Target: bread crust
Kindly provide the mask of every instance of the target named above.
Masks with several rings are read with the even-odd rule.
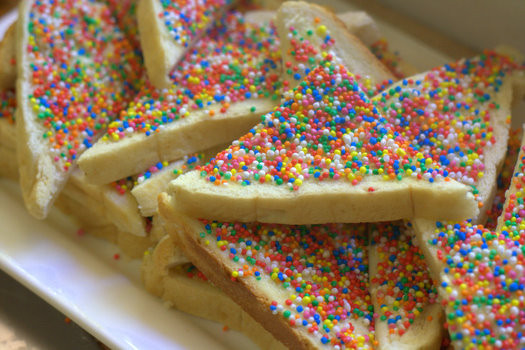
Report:
[[[374,176],[366,178],[360,183],[354,186],[345,181],[305,181],[298,191],[291,191],[286,187],[273,184],[253,184],[245,187],[235,183],[226,185],[215,185],[202,178],[199,172],[193,171],[179,177],[169,184],[168,192],[173,195],[173,207],[191,217],[211,219],[223,221],[259,222],[287,224],[299,224],[373,222],[419,217],[436,219],[445,218],[465,219],[477,215],[477,207],[472,195],[467,187],[454,181],[433,183],[407,178],[400,181],[386,181]],[[370,193],[369,188],[375,189]]]
[[[169,124],[161,131],[148,136],[138,133],[128,136],[117,142],[100,140],[92,147],[82,154],[78,161],[79,166],[86,175],[87,181],[94,184],[104,184],[139,173],[152,164],[161,161],[171,161],[182,158],[186,155],[204,150],[228,142],[239,137],[259,121],[260,116],[271,111],[274,107],[276,102],[270,98],[253,100],[232,104],[226,113],[210,117],[205,109],[194,113],[189,116]],[[217,106],[210,106],[211,110]],[[255,106],[254,112],[250,109]],[[134,157],[129,157],[130,153]]]

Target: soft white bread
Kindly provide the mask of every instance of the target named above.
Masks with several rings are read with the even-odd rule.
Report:
[[[398,55],[393,53],[388,50],[388,43],[382,37],[377,25],[371,17],[366,12],[360,11],[349,11],[336,15],[344,24],[349,32],[355,36],[373,52],[373,54],[391,70],[391,73],[397,76],[395,73],[401,76],[411,76],[421,72],[406,61],[401,59]],[[259,10],[257,11],[251,11],[246,14],[246,21],[252,21],[269,20],[275,18],[277,12],[265,10]],[[393,67],[388,66],[387,63],[396,65]]]
[[[0,42],[0,91],[13,88],[15,86],[16,78],[16,66],[15,62],[16,52],[16,22],[14,22],[8,29],[5,33],[4,36]]]
[[[369,46],[381,38],[381,34],[374,20],[364,11],[348,11],[336,15],[345,26],[348,31],[359,39],[364,45]],[[276,19],[277,11],[265,10],[254,10],[246,13],[245,20],[251,22],[260,23],[261,21],[266,22]]]
[[[163,18],[164,10],[160,0],[140,0],[138,4],[137,13],[139,35],[147,72],[149,79],[156,88],[170,88],[171,82],[169,75],[178,61],[182,58],[185,53],[206,31],[225,11],[226,5],[220,6],[215,4],[222,2],[217,0],[209,1],[204,3],[190,2],[185,5],[174,5],[173,7],[205,6],[210,8],[205,20],[198,18],[192,19],[191,26],[195,26],[198,34],[194,37],[188,37],[188,41],[184,44],[177,42],[165,23],[168,20]],[[188,9],[186,16],[191,16],[192,10]],[[224,1],[225,4],[231,1]]]
[[[479,216],[473,218],[473,223],[483,224],[486,220],[487,212],[492,204],[497,185],[497,176],[504,162],[509,135],[510,120],[512,105],[517,100],[524,98],[525,91],[523,88],[525,81],[525,73],[522,69],[507,73],[497,88],[498,92],[493,92],[488,85],[485,91],[491,95],[491,101],[500,108],[491,111],[489,123],[492,127],[495,140],[486,149],[484,153],[483,163],[484,175],[474,183],[478,191],[477,199],[482,209]],[[436,250],[429,247],[429,239],[433,234],[436,229],[436,222],[419,218],[420,219],[414,220],[414,229],[420,247],[428,257],[427,261],[433,276],[436,280],[439,275],[439,265],[435,259],[435,254],[428,254],[431,251],[436,254]],[[497,50],[503,54],[507,54],[514,51],[510,49],[500,49]],[[513,57],[522,60],[522,56],[517,55]]]
[[[211,118],[205,109],[191,113],[188,117],[169,124],[160,132],[147,136],[141,133],[136,133],[116,142],[108,140],[100,140],[92,147],[82,154],[78,162],[88,181],[94,184],[106,184],[131,175],[139,173],[154,163],[179,159],[188,154],[198,152],[222,144],[238,137],[260,120],[260,115],[273,109],[276,102],[271,99],[259,99],[250,101],[233,104],[225,114],[220,114]],[[220,109],[220,106],[213,106],[208,109]],[[255,108],[252,113],[251,108]]]
[[[375,334],[378,344],[378,349],[440,349],[444,330],[443,324],[444,318],[442,307],[437,301],[437,291],[429,274],[427,266],[421,252],[412,243],[412,232],[401,223],[383,223],[376,225],[370,225],[369,267],[370,279],[370,290],[375,312]]]
[[[167,194],[163,193],[159,196],[159,210],[164,219],[176,226],[166,228],[171,236],[181,245],[186,255],[204,275],[286,346],[295,349],[305,349],[320,348],[325,341],[345,342],[358,348],[371,348],[374,343],[373,331],[370,326],[372,316],[368,291],[368,262],[366,244],[366,226],[294,227],[271,225],[248,224],[245,229],[240,226],[230,231],[233,224],[225,224],[219,242],[216,237],[215,224],[210,222],[211,232],[203,222],[188,217],[174,211]],[[325,332],[321,326],[329,322],[318,318],[318,308],[325,308],[324,298],[316,293],[326,287],[332,298],[331,310],[342,308],[342,315],[347,315],[338,322],[332,333]],[[315,323],[314,318],[320,322],[318,332],[311,333],[307,330]],[[305,284],[296,286],[288,276],[300,277]],[[285,267],[288,261],[295,267],[291,270]],[[288,256],[287,260],[280,260],[277,256]],[[239,245],[237,237],[244,243]],[[330,276],[328,282],[322,279]],[[324,313],[322,318],[330,316]],[[330,290],[337,287],[337,291]]]
[[[20,2],[17,32],[17,151],[20,174],[20,182],[24,201],[29,212],[37,218],[45,218],[69,176],[68,170],[76,168],[76,158],[88,147],[86,143],[93,143],[110,117],[107,113],[119,113],[113,109],[120,109],[134,92],[129,81],[136,81],[135,67],[140,58],[115,23],[104,2],[89,2],[82,10],[86,15],[100,17],[91,26],[100,26],[99,30],[92,30],[88,36],[79,32],[88,28],[82,26],[80,20],[71,22],[77,25],[73,28],[64,22],[63,18],[73,19],[83,14],[74,11],[65,15],[63,4],[55,3],[54,13],[58,18],[52,30],[60,30],[60,26],[69,27],[72,42],[79,45],[68,50],[58,51],[63,55],[48,67],[58,73],[54,77],[67,80],[64,66],[76,65],[74,71],[80,75],[66,82],[71,85],[67,89],[64,81],[51,84],[51,79],[33,80],[35,72],[51,51],[59,49],[61,35],[52,36],[55,41],[42,40],[41,31],[29,31],[30,22],[42,19],[45,24],[47,14],[39,12],[42,8],[33,6],[35,1]],[[63,107],[55,108],[53,99],[35,98],[37,89],[46,89],[45,83],[50,83],[49,89],[58,89],[63,95],[87,93],[81,98],[72,96]],[[104,34],[105,45],[88,46],[84,40],[98,41]],[[76,126],[88,120],[92,123],[74,132],[68,129],[72,125]],[[66,120],[69,112],[77,114],[77,120]],[[61,139],[54,139],[60,133],[69,134]],[[92,96],[87,98],[89,90],[96,86]],[[86,56],[86,46],[93,50]],[[56,121],[50,121],[50,116],[57,117]],[[33,86],[33,81],[39,81],[38,86]],[[97,69],[97,75],[90,71]],[[74,74],[71,68],[67,73]],[[32,52],[27,49],[31,44]],[[104,60],[96,56],[104,56]],[[31,64],[36,66],[31,70]]]
[[[144,256],[141,271],[143,283],[149,292],[161,298],[171,306],[186,313],[223,324],[229,328],[243,333],[263,349],[284,349],[283,345],[279,342],[256,321],[242,310],[235,302],[210,283],[196,276],[189,276],[188,270],[197,270],[188,263],[181,265],[177,247],[170,236],[165,236],[154,249],[150,249]]]
[[[394,182],[387,182],[377,175],[367,178],[357,185],[352,185],[345,181],[304,182],[298,191],[293,192],[287,187],[278,187],[274,184],[253,184],[245,187],[235,183],[226,185],[215,185],[203,179],[198,171],[192,171],[174,180],[168,187],[168,193],[173,194],[172,203],[174,209],[192,217],[214,219],[224,221],[260,222],[290,224],[307,224],[337,222],[375,222],[417,217],[433,219],[454,218],[458,219],[470,217],[476,213],[477,209],[473,197],[467,187],[456,182],[429,183],[409,178]],[[368,190],[374,188],[373,193]]]
[[[331,12],[321,6],[298,1],[284,2],[277,12],[276,25],[281,42],[281,50],[285,67],[290,62],[293,68],[302,65],[298,70],[289,71],[284,69],[284,80],[289,82],[287,88],[293,88],[306,76],[305,69],[310,69],[316,66],[323,57],[324,52],[336,56],[335,62],[344,64],[347,69],[354,74],[370,79],[372,87],[394,78],[392,73],[379,61],[375,57],[356,36],[350,34],[345,23]],[[301,61],[297,61],[296,49],[292,42],[293,40],[316,50],[315,59],[313,63]],[[336,44],[326,44],[325,40],[328,35]],[[352,27],[351,21],[347,26]],[[293,27],[293,35],[291,30]]]
[[[312,176],[320,168],[328,176],[328,170],[313,166],[315,157],[320,155],[315,147],[316,135],[329,135],[332,131],[325,129],[331,118],[346,122],[346,135],[333,133],[333,141],[342,146],[340,150],[329,149],[325,158],[320,158],[318,163],[330,164],[334,161],[339,170],[348,165],[351,160],[341,161],[339,155],[352,147],[354,132],[363,135],[362,129],[343,114],[324,115],[324,104],[312,104],[305,108],[299,107],[303,98],[315,98],[305,93],[306,87],[315,86],[324,69],[332,64],[328,62],[310,73],[301,88],[288,93],[290,97],[274,113],[266,115],[262,122],[220,154],[201,172],[193,171],[179,177],[170,184],[168,192],[173,195],[173,205],[175,209],[192,217],[230,221],[300,224],[339,222],[369,222],[418,217],[430,219],[449,218],[464,219],[477,215],[477,205],[468,187],[454,180],[439,178],[427,180],[411,171],[397,180],[387,180],[370,170],[362,169],[366,174],[359,183],[345,179],[346,173],[341,172],[339,179],[327,176],[321,181]],[[333,96],[330,91],[349,89],[345,85],[323,80],[325,84],[324,96],[314,96],[327,104]],[[365,126],[370,130],[395,128],[395,119],[387,125],[385,117],[375,115],[365,117],[381,126]],[[294,174],[298,184],[289,181],[285,186],[278,162],[290,170],[290,163],[297,159],[304,161],[284,175]],[[418,142],[417,135],[411,134],[395,152],[400,155],[419,145],[413,145]],[[347,96],[356,93],[369,111],[372,107],[354,85]],[[331,67],[333,73],[352,78],[342,66]],[[424,130],[426,118],[414,119],[414,126]],[[321,124],[312,119],[300,117],[305,115],[323,116],[325,122]],[[267,158],[254,162],[250,160],[250,155],[259,152]],[[379,141],[373,137],[369,141],[382,146],[390,143],[393,139]],[[275,148],[274,140],[282,144],[281,140],[286,140],[285,147]],[[383,102],[384,96],[380,94],[371,101]],[[304,136],[299,131],[310,127],[311,132]],[[393,115],[386,105],[384,112],[385,116]],[[313,146],[302,140],[309,137]],[[425,167],[413,171],[427,172]],[[410,158],[413,165],[420,162]],[[420,159],[426,158],[422,155],[414,155]],[[286,155],[286,163],[282,159],[281,155]],[[418,99],[416,92],[412,98]],[[281,116],[286,113],[289,119]],[[389,152],[386,146],[383,152]],[[300,144],[302,148],[294,148]]]

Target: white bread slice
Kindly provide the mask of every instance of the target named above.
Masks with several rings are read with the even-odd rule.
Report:
[[[182,175],[171,183],[168,190],[173,196],[175,209],[192,217],[230,221],[302,224],[337,222],[372,222],[414,217],[437,218],[467,218],[477,215],[476,203],[467,186],[446,178],[430,179],[423,162],[434,162],[428,154],[415,152],[415,135],[409,133],[405,139],[388,105],[381,116],[374,105],[380,106],[384,97],[381,93],[370,102],[359,89],[355,79],[344,67],[326,62],[314,69],[298,89],[288,92],[282,106],[264,117],[262,122],[216,157],[199,172],[195,171]],[[379,169],[374,171],[373,164],[383,164],[393,161],[387,153],[402,155],[399,161],[413,164],[411,169],[393,181],[385,180]],[[361,105],[352,117],[346,112],[339,113],[330,109],[331,99],[335,99],[334,91],[346,98],[333,103]],[[385,154],[365,169],[362,165],[367,163],[368,156],[359,161],[359,155],[374,154]],[[337,122],[346,134],[336,132],[329,127]],[[365,135],[365,130],[379,130],[378,138]],[[325,88],[312,94],[321,77]],[[393,138],[387,137],[389,133],[397,133],[396,146],[392,147]],[[334,146],[323,145],[323,138],[327,141],[330,134]],[[361,112],[364,116],[367,122],[361,125],[357,116]],[[414,125],[425,124],[425,119],[414,119]],[[303,100],[320,101],[302,106]],[[363,148],[358,148],[358,141],[362,141]],[[356,176],[363,174],[360,183]],[[365,147],[377,147],[370,151]]]
[[[204,275],[244,309],[249,314],[286,346],[295,349],[320,348],[325,343],[362,349],[372,348],[375,344],[372,322],[373,313],[368,288],[367,230],[365,225],[292,226],[249,223],[243,228],[242,224],[231,224],[209,223],[210,231],[202,221],[189,218],[174,211],[167,194],[163,192],[159,197],[159,210],[164,219],[176,226],[166,228],[169,234],[181,245],[186,255]]]
[[[355,36],[370,49],[374,56],[381,61],[396,78],[401,78],[419,73],[417,69],[403,59],[397,54],[390,52],[387,41],[383,39],[379,30],[373,19],[365,11],[348,11],[337,15],[348,31]],[[276,12],[267,10],[260,10],[256,11],[251,11],[246,14],[246,20],[272,19],[276,16]]]
[[[299,1],[284,2],[278,11],[276,21],[277,30],[281,41],[281,50],[283,57],[284,88],[293,88],[307,75],[308,71],[317,66],[325,54],[334,55],[336,63],[343,63],[348,70],[369,80],[372,89],[386,81],[394,80],[393,75],[359,40],[346,29],[351,23],[346,24],[331,12],[320,6]],[[307,56],[298,59],[300,53]]]
[[[14,88],[16,79],[16,65],[15,61],[16,51],[16,22],[11,24],[0,42],[0,91]]]
[[[521,348],[525,340],[522,335],[525,324],[519,313],[525,306],[522,294],[524,273],[523,263],[525,250],[522,236],[523,230],[523,189],[525,150],[525,145],[522,140],[520,152],[517,160],[511,185],[507,192],[503,212],[499,219],[497,228],[493,231],[469,222],[447,222],[434,224],[434,228],[429,228],[425,221],[418,220],[414,221],[414,227],[418,237],[419,244],[427,259],[432,275],[439,283],[439,294],[446,312],[448,328],[454,349],[461,349],[480,344],[490,344],[495,348]]]
[[[165,236],[156,246],[145,253],[141,269],[142,281],[149,292],[161,298],[176,309],[196,316],[223,324],[231,329],[240,331],[250,338],[263,349],[284,349],[283,345],[274,338],[260,324],[247,314],[231,299],[210,283],[193,273],[197,269],[188,263],[182,266],[178,258],[177,247],[170,236]]]
[[[491,67],[489,61],[480,61],[477,57],[470,62],[483,62],[482,71],[488,71],[501,78],[501,84],[498,84],[498,92],[494,92],[494,83],[484,85],[487,78],[480,74],[477,78],[480,86],[485,86],[484,93],[491,94],[490,102],[498,105],[499,109],[491,111],[488,123],[493,127],[494,141],[487,145],[482,159],[484,171],[483,177],[475,179],[471,182],[477,189],[477,199],[482,209],[478,217],[474,217],[472,223],[485,223],[487,211],[491,206],[496,189],[496,181],[498,173],[504,161],[507,149],[512,101],[517,95],[522,99],[524,91],[520,89],[525,79],[524,70],[505,71],[502,60],[498,69],[498,60]],[[425,253],[430,269],[435,280],[439,280],[440,264],[436,261],[435,254],[429,255],[430,247],[429,239],[436,229],[436,222],[417,218],[414,222],[414,228],[420,247]],[[486,53],[496,59],[495,53]],[[433,253],[437,253],[434,248]]]
[[[103,208],[101,212],[105,217],[119,228],[119,230],[143,237],[147,236],[145,219],[140,214],[135,198],[127,191],[120,192],[111,185],[93,185],[86,182],[83,173],[76,168],[73,172],[64,190],[67,190],[70,196],[76,193],[78,197],[87,197],[85,200],[87,205],[99,206]]]
[[[187,155],[182,159],[170,163],[162,164],[162,168],[153,173],[141,174],[133,177],[135,184],[129,193],[137,200],[138,208],[142,216],[147,217],[152,216],[157,214],[158,204],[157,198],[160,193],[166,191],[169,182],[184,173],[206,162],[222,150],[226,146],[222,145],[199,153]]]
[[[228,142],[240,136],[256,123],[262,114],[269,112],[277,103],[278,74],[280,67],[279,43],[269,23],[261,23],[257,25],[243,21],[241,16],[232,12],[228,14],[218,27],[214,28],[207,37],[197,43],[193,49],[205,56],[208,76],[216,71],[218,75],[211,75],[208,79],[220,82],[221,74],[231,77],[232,84],[218,84],[219,92],[216,97],[202,87],[188,95],[187,89],[191,90],[193,85],[184,77],[185,71],[192,76],[200,77],[202,73],[196,73],[195,68],[204,58],[198,55],[188,54],[183,62],[177,68],[178,77],[169,90],[156,90],[148,83],[121,119],[111,125],[115,128],[122,127],[125,131],[123,137],[117,132],[107,135],[80,157],[79,164],[90,182],[97,184],[108,183],[141,172],[151,164],[179,159],[188,154],[198,152]],[[176,109],[172,121],[161,122],[156,131],[129,129],[125,124],[134,118],[152,99],[156,105],[153,111],[144,112],[146,123],[155,128],[160,118],[156,114]],[[255,92],[247,91],[242,98],[238,96],[240,78],[253,79],[252,74],[258,78],[262,73],[264,81],[257,86],[253,85]],[[203,98],[202,107],[197,108],[197,99],[188,97],[201,91],[208,97]],[[190,100],[181,104],[176,103],[180,95]],[[252,40],[260,41],[262,48],[251,44]],[[223,62],[229,62],[228,69],[224,68]],[[225,98],[217,103],[216,98]],[[219,53],[213,49],[219,47]]]
[[[31,34],[28,30],[30,23],[47,20],[38,7],[34,7],[35,1],[24,1],[20,4],[17,31],[17,103],[18,107],[17,126],[17,150],[20,173],[20,180],[24,201],[30,213],[37,218],[45,218],[52,204],[65,184],[69,175],[68,170],[76,166],[76,157],[82,153],[87,146],[85,142],[92,143],[104,128],[103,124],[124,106],[133,93],[132,84],[140,73],[135,70],[140,57],[118,28],[105,5],[100,2],[90,2],[68,14],[62,4],[54,3],[54,11],[59,17],[55,19],[54,30],[66,31],[70,41],[79,46],[63,52],[63,56],[57,57],[50,69],[57,71],[57,80],[70,79],[68,88],[57,81],[52,89],[50,80],[42,79],[42,84],[37,87],[32,85],[33,73],[29,68],[32,63],[38,69],[43,62],[47,62],[46,56],[61,49],[58,32],[54,37],[56,41],[53,47],[43,41],[36,28]],[[45,106],[53,104],[53,98],[43,102],[41,98],[30,99],[38,88],[43,95],[45,90],[59,92],[69,99],[70,94],[78,94],[73,101],[68,102],[65,107],[54,110]],[[98,20],[88,24],[92,31],[89,35],[80,33],[84,21],[95,16]],[[69,21],[76,19],[76,27],[70,28],[59,16],[67,16]],[[71,76],[79,75],[75,78],[66,78],[64,70],[75,63],[75,70],[68,71]],[[86,41],[100,40],[103,35],[107,43],[103,45],[100,43],[94,46]],[[62,133],[67,135],[62,136],[72,149],[54,138]],[[63,130],[73,126],[80,128],[77,135]],[[78,113],[78,118],[72,121],[63,119],[72,113]],[[51,127],[50,116],[58,118],[57,126]],[[90,96],[86,86],[97,87]],[[93,123],[87,126],[88,130],[85,134],[82,122]],[[38,114],[48,123],[39,122]],[[30,44],[33,52],[28,53],[28,45]],[[95,75],[93,69],[100,70]],[[88,105],[94,107],[90,112]],[[100,30],[93,30],[96,25]],[[86,94],[79,97],[85,90]],[[101,123],[99,129],[96,123]],[[34,112],[37,107],[39,113]]]
[[[444,329],[443,324],[444,320],[442,307],[437,301],[437,290],[430,276],[423,256],[417,247],[412,244],[411,231],[407,230],[403,223],[382,223],[370,226],[369,264],[370,268],[370,288],[375,314],[375,335],[378,342],[378,349],[440,349]]]
[[[215,21],[220,18],[232,1],[228,0],[214,0],[202,2],[182,1],[163,2],[159,0],[139,0],[137,11],[138,28],[140,36],[140,40],[149,79],[154,86],[160,89],[169,88],[171,84],[170,73],[175,67],[177,63],[201,36],[205,35],[206,29],[213,25]],[[186,16],[189,20],[187,28],[183,23]],[[171,29],[165,24],[170,21],[172,26],[179,26]],[[179,32],[180,39],[176,40],[176,28]],[[170,5],[165,7],[162,5]]]
[[[70,196],[66,187],[55,203],[56,207],[65,214],[69,216],[78,223],[79,227],[87,234],[100,238],[116,245],[127,256],[134,259],[142,258],[146,250],[156,243],[148,236],[144,237],[122,231],[104,216],[104,211],[103,207],[96,207],[92,205],[85,205],[87,196],[79,201],[76,195]]]

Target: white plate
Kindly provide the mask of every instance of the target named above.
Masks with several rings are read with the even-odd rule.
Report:
[[[46,221],[39,221],[28,215],[23,205],[18,184],[1,178],[0,183],[0,268],[48,302],[104,343],[112,348],[133,349],[170,349],[183,348],[202,349],[213,348],[244,349],[256,347],[242,335],[232,331],[224,332],[220,325],[184,314],[165,307],[160,300],[148,294],[141,285],[139,275],[140,262],[130,260],[122,256],[116,261],[113,255],[119,251],[115,246],[87,235],[80,236],[76,234],[78,228],[58,211],[54,211]]]
[[[6,272],[66,315],[105,344],[113,348],[132,349],[173,349],[180,348],[203,349],[213,348],[248,349],[256,346],[245,337],[235,331],[223,332],[221,325],[194,317],[166,308],[161,301],[148,294],[141,285],[139,275],[140,261],[131,261],[123,256],[117,261],[113,257],[118,251],[115,246],[92,237],[76,235],[77,227],[55,210],[46,221],[36,221],[25,211],[17,184],[6,180],[0,180],[0,268]],[[378,23],[394,49],[403,53],[406,59],[420,69],[426,69],[446,61],[446,56],[426,45],[408,37],[400,31],[385,24]],[[12,12],[0,20],[0,38],[8,24],[17,16]],[[328,1],[335,10],[349,10],[350,6],[340,1]]]

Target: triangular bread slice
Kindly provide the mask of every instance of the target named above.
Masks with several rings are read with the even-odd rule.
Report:
[[[386,81],[391,83],[394,78],[391,72],[379,61],[373,55],[358,38],[348,32],[347,25],[331,12],[320,6],[299,1],[290,1],[284,3],[279,9],[276,20],[276,26],[281,42],[281,48],[283,59],[283,84],[286,89],[290,89],[296,86],[327,54],[335,57],[334,62],[344,64],[348,70],[357,75],[361,75],[369,81],[371,91]]]
[[[153,163],[179,159],[188,154],[198,152],[228,142],[238,137],[256,123],[260,115],[268,112],[277,104],[280,69],[279,43],[274,30],[269,22],[256,24],[245,21],[241,13],[229,12],[192,50],[178,66],[170,89],[157,90],[150,84],[145,85],[135,100],[121,118],[112,124],[108,135],[80,157],[79,164],[90,182],[98,184],[108,183],[140,172]]]
[[[385,97],[382,93],[370,101],[361,90],[356,78],[341,65],[327,61],[311,72],[298,88],[285,94],[286,99],[278,109],[263,117],[263,121],[199,171],[190,172],[173,181],[168,188],[174,199],[172,204],[177,210],[193,217],[232,221],[298,224],[337,222],[372,222],[414,217],[439,218],[467,218],[477,215],[477,207],[469,188],[447,177],[445,173],[431,170],[438,166],[431,153],[426,153],[414,139],[418,135],[404,133],[403,129],[408,119],[400,125],[394,105],[378,109]],[[426,123],[422,118],[414,118],[415,126]],[[411,98],[417,99],[417,90]]]
[[[399,79],[419,73],[417,69],[400,57],[399,54],[391,52],[387,41],[383,38],[375,21],[365,11],[349,11],[337,14],[337,16],[345,26],[349,33],[358,38],[361,42],[367,46],[377,59],[382,62],[395,77]],[[274,19],[277,12],[266,10],[251,11],[246,13],[246,20],[250,21],[263,19],[263,21]],[[390,75],[389,79],[393,78]]]
[[[251,339],[263,349],[285,349],[283,345],[279,342],[255,320],[241,309],[235,302],[213,285],[193,266],[188,262],[181,261],[177,247],[170,236],[165,236],[157,245],[145,254],[141,268],[142,280],[146,289],[151,293],[161,298],[171,306],[183,312],[220,323],[231,329],[240,331]]]
[[[472,222],[439,222],[428,228],[429,223],[419,220],[413,221],[419,244],[427,259],[433,278],[439,282],[439,294],[447,316],[447,325],[454,348],[459,349],[474,347],[489,346],[500,349],[521,348],[524,342],[523,331],[525,324],[523,313],[525,302],[523,298],[524,280],[525,244],[523,236],[525,212],[523,208],[524,193],[523,189],[525,162],[525,145],[522,141],[511,184],[506,194],[506,201],[496,229],[492,231]]]
[[[370,290],[375,312],[375,334],[378,344],[378,349],[440,349],[444,329],[443,325],[444,319],[443,310],[437,299],[437,289],[430,276],[426,262],[423,255],[416,245],[412,244],[412,232],[406,229],[403,223],[396,222],[370,225],[369,263],[370,267]]]
[[[207,222],[192,219],[173,211],[167,193],[159,195],[159,211],[164,218],[176,227],[168,228],[169,234],[181,245],[186,255],[204,275],[244,309],[249,314],[286,346],[295,349],[319,348],[324,344],[337,345],[341,348],[352,347],[363,349],[374,347],[373,308],[369,293],[367,243],[368,234],[366,225],[340,225],[336,224],[309,226],[293,226],[253,223],[229,223]]]
[[[164,1],[158,0],[140,0],[137,8],[138,28],[148,76],[152,84],[159,89],[170,87],[172,83],[170,77],[171,72],[189,49],[205,34],[207,29],[212,26],[216,19],[219,19],[226,10],[233,2],[232,0],[187,1],[183,0]]]
[[[78,156],[96,140],[111,118],[117,115],[134,93],[132,85],[141,76],[140,57],[118,27],[107,6],[101,2],[90,2],[70,9],[59,1],[45,5],[35,1],[25,1],[20,3],[17,33],[17,101],[18,105],[17,126],[17,149],[20,172],[20,181],[25,204],[31,214],[38,218],[45,218],[52,204],[65,184],[71,170],[75,167]],[[54,14],[52,26],[46,10],[52,10]],[[64,42],[71,43],[71,47],[65,50]],[[47,58],[51,55],[55,58],[52,62]]]

